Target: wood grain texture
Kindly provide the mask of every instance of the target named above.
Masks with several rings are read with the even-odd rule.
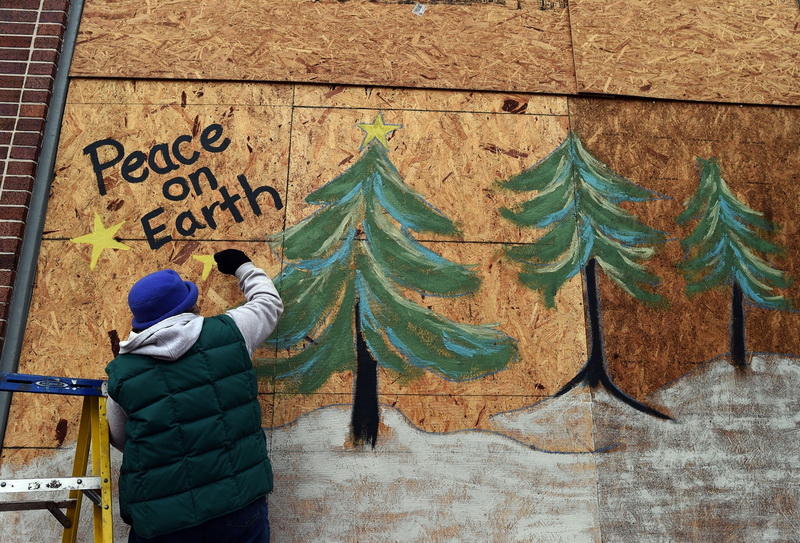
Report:
[[[689,297],[685,293],[685,280],[677,266],[685,257],[678,242],[689,234],[694,224],[680,227],[674,222],[699,184],[697,157],[717,158],[729,187],[738,198],[780,227],[765,236],[787,249],[782,255],[771,255],[771,263],[796,280],[783,294],[797,301],[800,295],[797,220],[800,192],[797,181],[800,110],[793,108],[755,107],[628,100],[570,98],[571,123],[593,154],[600,160],[634,182],[670,198],[664,200],[627,206],[642,222],[667,233],[669,240],[646,265],[662,279],[657,291],[667,298],[667,308],[649,308],[631,298],[604,276],[601,281],[601,303],[603,310],[608,362],[618,384],[638,398],[685,373],[695,365],[729,352],[730,290],[722,288]],[[764,310],[747,306],[748,350],[757,352],[800,353],[800,337],[793,332],[800,324],[800,315],[795,311]]]
[[[487,111],[418,111],[403,109],[384,112],[385,122],[404,126],[389,135],[390,159],[408,185],[421,194],[432,205],[460,227],[463,241],[520,242],[528,236],[496,214],[485,211],[512,204],[515,194],[496,189],[495,182],[543,158],[565,136],[568,118],[563,115],[535,115],[540,101],[536,98],[527,103],[531,114],[518,115]],[[304,202],[306,196],[343,172],[358,159],[364,134],[355,123],[371,123],[380,110],[329,108],[324,101],[320,106],[296,109],[293,122],[292,153],[287,202],[287,225],[292,225],[319,208]],[[447,237],[426,234],[425,239],[449,240]],[[549,111],[552,100],[544,99],[543,110]]]
[[[58,166],[52,189],[53,195],[45,226],[46,238],[72,238],[87,232],[95,213],[100,213],[106,227],[125,221],[118,234],[124,238],[144,239],[153,228],[165,227],[152,238],[197,239],[220,237],[228,239],[260,239],[283,226],[283,213],[265,192],[256,197],[257,210],[249,201],[239,176],[244,175],[249,188],[272,187],[284,198],[288,160],[291,89],[281,85],[246,84],[242,85],[181,82],[94,81],[74,82],[62,125]],[[219,125],[219,137],[213,145],[202,146],[203,133],[215,125]],[[125,164],[137,152],[150,158],[138,167],[125,170]],[[105,166],[95,167],[86,149],[95,145],[96,161]],[[148,228],[142,222],[144,216],[158,209],[165,210],[148,220]],[[227,207],[223,191],[238,200]],[[174,153],[177,138],[185,138],[176,145],[183,160]],[[96,172],[99,168],[102,177],[103,193]],[[204,215],[203,207],[208,209],[213,222]],[[181,213],[190,213],[197,220],[187,217],[181,218]],[[109,139],[116,140],[119,150],[109,143]],[[214,188],[209,175],[214,177],[218,186]],[[178,229],[179,220],[184,231]]]
[[[277,274],[280,263],[264,242],[239,243],[227,241],[203,242],[173,242],[158,251],[152,251],[144,241],[123,239],[131,250],[106,250],[95,270],[90,270],[87,255],[89,249],[66,240],[44,240],[39,258],[36,279],[19,369],[21,373],[101,379],[106,378],[104,367],[113,358],[110,332],[125,340],[130,332],[131,315],[126,303],[128,290],[138,278],[159,269],[173,269],[198,285],[201,315],[212,316],[245,301],[235,280],[214,270],[203,280],[203,263],[191,257],[195,255],[207,255],[226,248],[240,248],[270,274]],[[81,403],[73,399],[36,394],[14,394],[6,441],[9,446],[55,447],[60,445],[55,429],[60,419],[67,420],[66,444],[76,440]],[[265,423],[272,420],[271,383],[265,379],[261,384],[261,397]]]
[[[717,2],[711,0],[677,3],[648,0],[621,1],[587,0],[571,0],[569,9],[579,92],[699,101],[800,105],[800,16],[796,2],[776,0],[755,3],[744,0]]]
[[[104,77],[281,81],[557,93],[575,92],[567,9],[563,8],[542,10],[537,0],[430,5],[422,17],[412,13],[413,5],[398,2],[283,0],[264,2],[221,2],[182,0],[152,3],[125,1],[92,0],[85,4],[72,72],[73,76]]]
[[[387,110],[421,110],[428,111],[488,113],[543,116],[558,115],[563,116],[567,115],[567,102],[564,96],[507,92],[488,92],[470,91],[454,92],[446,90],[393,88],[359,87],[343,85],[296,85],[293,103],[296,107],[323,108],[339,108]]]

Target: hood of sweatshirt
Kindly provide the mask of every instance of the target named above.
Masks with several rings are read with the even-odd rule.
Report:
[[[162,360],[173,361],[179,358],[188,351],[197,340],[201,332],[203,324],[203,317],[192,313],[183,313],[164,320],[140,332],[132,332],[127,340],[120,342],[120,354],[134,354],[148,356]]]

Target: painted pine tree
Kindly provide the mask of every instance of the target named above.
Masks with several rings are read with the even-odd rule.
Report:
[[[760,214],[742,203],[730,190],[722,176],[717,159],[697,158],[700,182],[695,194],[685,202],[685,211],[675,219],[681,225],[697,220],[695,227],[681,243],[686,251],[687,259],[680,264],[687,281],[686,292],[690,295],[725,286],[731,286],[730,341],[730,356],[734,365],[740,368],[748,367],[746,347],[745,300],[766,309],[788,309],[791,302],[774,290],[788,287],[791,283],[785,273],[772,267],[761,255],[781,253],[782,249],[759,235],[759,231],[771,231],[775,226]]]
[[[541,293],[548,308],[555,307],[555,296],[565,281],[582,272],[585,283],[590,354],[584,366],[555,396],[562,395],[581,383],[596,387],[601,384],[613,396],[640,411],[662,418],[669,417],[629,396],[618,388],[608,373],[605,353],[597,271],[598,265],[610,279],[635,299],[652,304],[658,303],[663,299],[649,289],[659,283],[659,278],[647,270],[642,263],[654,254],[653,245],[666,241],[664,234],[641,223],[632,214],[617,205],[623,202],[645,202],[662,197],[633,183],[616,173],[591,155],[574,132],[570,132],[565,140],[546,158],[522,173],[499,184],[503,187],[520,192],[535,192],[532,198],[512,209],[502,208],[501,215],[518,226],[546,230],[542,236],[531,244],[506,246],[505,253],[522,266],[517,276],[522,284]]]
[[[315,213],[284,232],[267,238],[272,247],[283,250],[284,259],[290,262],[277,280],[287,305],[277,331],[267,342],[280,350],[291,349],[293,354],[280,360],[262,360],[257,372],[293,380],[301,393],[316,391],[333,373],[353,371],[355,381],[351,427],[354,443],[375,445],[379,428],[378,365],[410,379],[428,371],[450,380],[471,380],[501,369],[516,358],[516,341],[491,326],[471,325],[454,322],[405,298],[403,291],[415,291],[434,296],[458,296],[476,292],[481,281],[471,268],[449,261],[418,242],[411,232],[457,235],[457,226],[406,185],[387,155],[386,135],[394,125],[384,125],[380,113],[373,123],[361,125],[365,132],[364,152],[352,167],[307,197],[307,203],[323,206]]]

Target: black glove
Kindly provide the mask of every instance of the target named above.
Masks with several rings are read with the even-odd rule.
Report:
[[[234,275],[236,270],[243,264],[247,262],[251,262],[250,258],[245,255],[245,253],[237,249],[225,249],[214,254],[214,258],[220,271],[225,274]]]

